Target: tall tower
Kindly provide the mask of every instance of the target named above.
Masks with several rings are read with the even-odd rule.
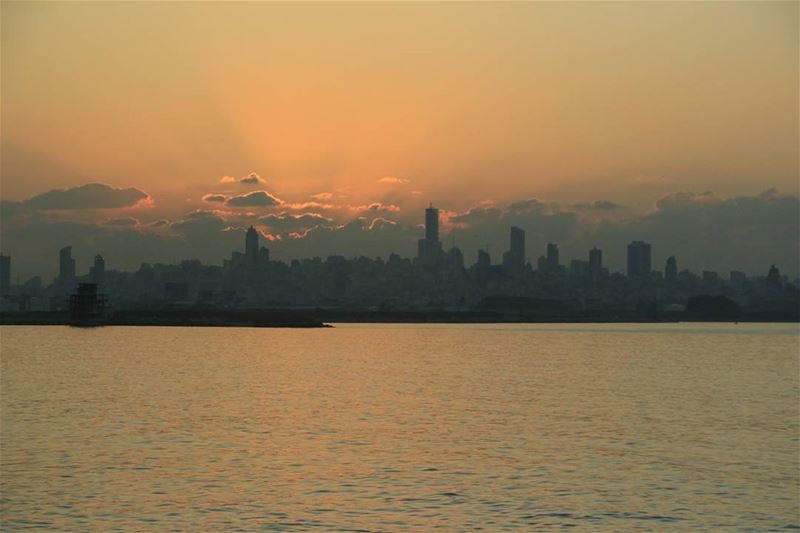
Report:
[[[105,262],[101,254],[97,254],[94,259],[93,267],[90,267],[90,277],[93,282],[99,284],[103,283],[104,279],[105,267]]]
[[[425,210],[425,240],[429,243],[439,243],[439,218],[438,209],[431,206]]]
[[[667,282],[672,282],[676,281],[677,277],[677,264],[675,256],[670,256],[666,262],[664,275]]]
[[[257,264],[259,251],[258,240],[258,234],[254,227],[250,226],[246,232],[245,253],[245,259],[248,264],[253,265]]]
[[[479,249],[477,255],[477,264],[479,268],[486,269],[490,267],[491,263],[490,254],[486,250]]]
[[[11,257],[0,253],[0,296],[6,296],[10,294],[11,268]]]
[[[75,261],[72,257],[72,246],[66,246],[59,251],[59,270],[58,283],[63,289],[72,290],[75,278]]]
[[[431,261],[440,256],[442,251],[439,239],[439,218],[438,209],[431,206],[425,209],[425,238],[418,241],[418,258],[423,261]]]
[[[592,278],[596,279],[601,276],[602,270],[602,251],[594,246],[589,252],[589,268],[590,274]]]
[[[546,260],[547,270],[551,272],[556,272],[558,269],[560,264],[559,259],[559,250],[557,244],[553,243],[547,243],[547,253]]]
[[[650,244],[643,241],[632,241],[627,248],[627,275],[631,278],[635,278],[649,276],[651,271],[651,248]]]
[[[525,231],[513,225],[510,230],[510,252],[512,260],[518,268],[523,268],[525,261]]]
[[[104,258],[99,254],[94,257],[94,263],[90,270],[90,276],[95,283],[100,284],[104,283],[105,263]]]

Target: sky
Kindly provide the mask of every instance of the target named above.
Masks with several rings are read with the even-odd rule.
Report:
[[[191,2],[50,3],[4,2],[0,6],[1,249],[12,256],[16,276],[54,276],[59,247],[73,244],[81,273],[95,253],[103,253],[110,268],[135,269],[141,261],[170,262],[191,257],[218,264],[243,242],[242,229],[253,223],[278,259],[330,254],[414,255],[423,208],[431,202],[442,209],[443,242],[461,246],[470,264],[478,247],[489,244],[496,261],[508,245],[508,227],[515,222],[528,233],[528,254],[534,262],[549,239],[558,241],[565,257],[583,258],[592,245],[604,246],[610,267],[623,268],[626,239],[650,240],[657,268],[668,255],[677,255],[679,268],[739,269],[764,274],[772,261],[791,275],[798,275],[799,106],[798,2],[281,3]]]

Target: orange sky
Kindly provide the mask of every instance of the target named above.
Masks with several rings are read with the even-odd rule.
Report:
[[[505,201],[532,197],[575,202],[603,198],[629,205],[649,205],[664,192],[713,190],[725,194],[754,193],[769,187],[796,194],[798,184],[798,4],[793,2],[687,3],[296,3],[2,3],[2,198],[19,200],[55,187],[69,187],[92,181],[140,188],[154,197],[157,210],[176,211],[200,205],[203,194],[224,191],[219,179],[256,172],[266,180],[265,189],[290,202],[301,202],[322,191],[336,194],[352,203],[383,201],[422,203],[432,200],[459,210],[484,200]],[[378,182],[384,177],[401,178],[394,183]]]

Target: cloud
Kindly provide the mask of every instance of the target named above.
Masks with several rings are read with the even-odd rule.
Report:
[[[239,183],[240,184],[249,186],[262,184],[265,183],[265,180],[261,178],[258,174],[254,172],[250,172],[248,175],[238,179],[231,176],[224,176],[220,179],[220,183],[225,184]]]
[[[397,227],[398,223],[394,221],[379,217],[372,220],[367,228],[371,231],[376,231],[393,228]]]
[[[333,193],[327,192],[323,192],[312,195],[311,198],[317,200],[329,200],[333,198]]]
[[[246,185],[257,185],[265,182],[259,175],[252,171],[248,176],[244,177],[239,180],[239,183]]]
[[[405,178],[396,177],[390,176],[385,177],[381,178],[376,182],[383,184],[405,184],[410,182],[410,180]]]
[[[416,255],[416,241],[423,236],[424,206],[419,204],[411,210],[400,199],[354,205],[334,205],[322,202],[280,203],[275,212],[264,210],[281,201],[265,191],[255,191],[206,204],[207,208],[167,220],[147,220],[148,211],[138,211],[127,218],[94,211],[34,209],[25,202],[2,202],[3,223],[0,228],[4,251],[10,252],[24,277],[54,270],[58,249],[71,243],[87,262],[99,251],[119,269],[137,268],[141,261],[171,262],[183,258],[196,258],[216,264],[243,245],[243,228],[252,223],[262,231],[275,257],[284,260],[330,254],[376,256],[395,252],[410,258]],[[800,201],[796,195],[783,195],[772,189],[751,196],[725,197],[709,192],[675,192],[662,196],[648,213],[641,214],[604,199],[578,204],[561,205],[530,198],[504,204],[485,204],[458,211],[440,210],[440,237],[446,249],[455,240],[470,265],[475,260],[475,252],[489,243],[494,264],[509,247],[509,228],[516,225],[526,231],[526,257],[535,262],[551,240],[559,245],[564,265],[572,259],[587,259],[588,250],[595,245],[604,250],[604,262],[614,271],[624,271],[626,244],[635,239],[652,243],[654,268],[662,268],[667,256],[676,255],[680,269],[728,271],[734,268],[762,275],[772,262],[792,278],[800,272],[800,225]]]
[[[85,185],[64,189],[55,189],[32,197],[22,202],[26,207],[43,210],[103,209],[130,207],[139,204],[151,201],[148,194],[136,188],[117,188],[100,183],[90,183]]]
[[[242,195],[230,197],[226,200],[225,204],[234,207],[263,207],[279,205],[284,202],[267,191],[255,191]]]
[[[349,208],[354,211],[359,212],[368,212],[375,213],[382,212],[395,213],[401,211],[400,207],[394,204],[384,204],[380,202],[374,202],[369,204],[356,206],[350,206]]]
[[[184,219],[171,223],[170,228],[180,233],[201,236],[210,237],[213,232],[221,231],[227,227],[226,221],[214,211],[197,210],[187,214]]]
[[[300,202],[294,203],[282,204],[282,207],[287,208],[292,210],[301,211],[310,209],[323,210],[330,210],[340,208],[332,204],[328,204],[314,201],[315,202]]]
[[[213,203],[222,203],[226,202],[228,198],[226,195],[214,193],[210,193],[203,196],[202,199],[203,201]]]
[[[20,214],[24,213],[28,211],[23,202],[13,201],[8,201],[4,200],[0,202],[0,216],[3,220],[12,218]]]
[[[508,209],[512,211],[522,212],[534,210],[540,210],[544,208],[545,204],[536,199],[529,199],[525,200],[516,202],[509,204]]]
[[[622,206],[613,202],[606,200],[598,200],[591,203],[578,203],[573,205],[573,209],[585,211],[587,210],[610,211],[615,211],[621,209]]]
[[[283,213],[281,214],[270,214],[259,218],[258,222],[268,227],[272,230],[278,233],[282,233],[290,231],[304,230],[318,225],[331,223],[332,219],[317,213],[289,214]]]
[[[720,201],[712,192],[708,191],[701,194],[697,194],[692,192],[678,192],[669,194],[664,196],[656,202],[656,206],[659,211],[664,211],[679,210],[706,205]]]
[[[109,219],[104,221],[101,223],[106,226],[117,227],[124,227],[129,228],[138,226],[140,223],[138,219],[131,217],[124,217],[120,218]]]

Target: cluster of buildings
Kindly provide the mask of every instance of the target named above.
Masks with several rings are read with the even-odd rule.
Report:
[[[78,276],[70,245],[59,251],[59,272],[52,284],[45,286],[39,277],[11,286],[11,257],[0,254],[0,312],[65,310],[78,284],[95,284],[108,298],[109,306],[120,309],[147,309],[171,307],[258,308],[262,307],[415,309],[473,309],[488,298],[503,297],[537,299],[550,302],[567,302],[572,308],[609,310],[654,309],[679,309],[694,295],[722,295],[744,306],[757,306],[775,302],[794,302],[798,300],[797,283],[789,283],[773,265],[765,276],[752,278],[733,270],[727,279],[710,270],[697,275],[687,270],[679,271],[676,257],[668,257],[663,270],[653,270],[651,244],[636,240],[627,245],[627,273],[610,272],[603,264],[603,250],[592,248],[585,259],[574,259],[565,265],[561,260],[557,243],[549,243],[534,265],[526,259],[526,236],[523,228],[510,227],[508,248],[499,264],[493,264],[488,250],[478,250],[476,262],[467,268],[461,250],[454,245],[445,251],[439,237],[439,211],[431,206],[425,210],[425,234],[418,242],[416,259],[407,259],[391,253],[388,259],[334,256],[284,262],[271,260],[268,248],[259,245],[259,234],[252,226],[247,230],[243,251],[236,251],[220,266],[203,264],[197,260],[186,260],[176,264],[143,264],[134,272],[107,270],[103,256],[97,254],[87,274]]]

